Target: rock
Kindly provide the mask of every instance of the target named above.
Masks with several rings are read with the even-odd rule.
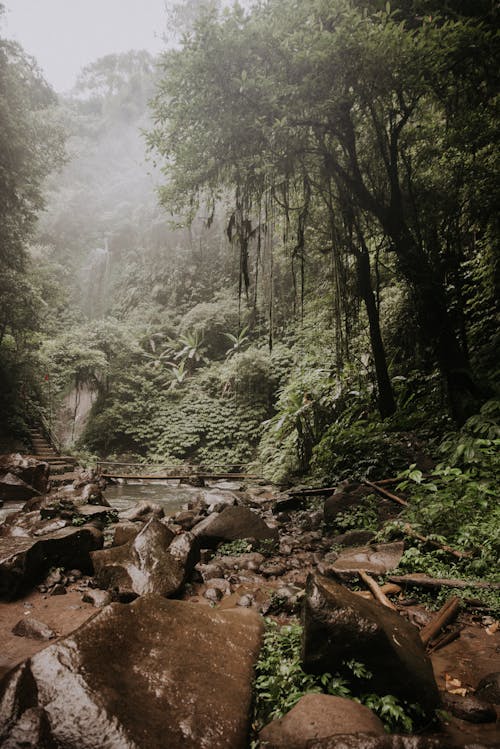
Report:
[[[81,494],[81,497],[84,502],[90,505],[98,505],[103,506],[110,507],[110,505],[104,497],[103,493],[100,487],[97,483],[90,483],[85,485]]]
[[[50,591],[49,595],[51,596],[66,595],[67,593],[65,586],[62,584],[56,584]]]
[[[115,525],[112,546],[114,547],[121,546],[130,542],[136,537],[141,530],[139,523],[130,521],[124,521]]]
[[[266,577],[277,577],[281,576],[285,574],[287,570],[286,566],[280,562],[274,562],[270,561],[263,564],[260,569],[261,573]]]
[[[187,532],[176,535],[170,544],[168,550],[170,555],[180,563],[184,567],[185,573],[185,579],[189,576],[195,567],[200,557],[200,551],[198,539],[191,533]]]
[[[224,568],[216,563],[203,564],[199,563],[196,565],[196,569],[201,575],[204,582],[210,581],[215,578],[222,578],[224,573]]]
[[[367,690],[381,695],[392,694],[411,703],[419,703],[428,715],[439,705],[439,696],[430,661],[421,642],[417,629],[395,612],[376,603],[357,596],[344,587],[325,577],[310,575],[307,580],[306,593],[302,615],[303,626],[302,659],[305,672],[318,673],[342,671],[342,664],[350,659],[362,662],[374,676],[367,682]]]
[[[248,552],[243,554],[233,555],[227,555],[215,558],[214,562],[221,566],[225,570],[229,571],[240,570],[245,570],[258,572],[262,563],[264,562],[265,558],[263,555],[257,552]]]
[[[82,601],[84,602],[93,604],[97,608],[101,608],[112,602],[112,598],[109,592],[104,590],[96,589],[89,589],[82,597]]]
[[[44,494],[47,490],[50,469],[48,464],[35,458],[23,456],[19,454],[10,454],[0,457],[0,476],[10,473],[20,479],[35,491],[31,493],[30,498],[36,494]]]
[[[323,694],[306,694],[283,718],[275,720],[260,731],[259,736],[263,749],[307,749],[310,741],[329,737],[339,734],[345,734],[363,732],[379,736],[385,735],[383,724],[369,709],[352,700]]]
[[[173,519],[175,523],[181,526],[185,530],[191,530],[196,523],[200,521],[200,517],[198,513],[194,511],[184,511],[176,514]]]
[[[486,723],[495,722],[497,717],[495,708],[490,704],[474,696],[463,696],[446,692],[441,694],[444,707],[455,716],[462,720],[474,723]]]
[[[190,557],[189,539],[186,539],[171,551],[169,547],[174,538],[174,534],[155,518],[151,518],[134,540],[124,545],[102,550],[91,555],[95,570],[95,577],[99,587],[114,591],[120,600],[129,601],[146,593],[156,593],[166,596],[174,595],[182,586],[191,569],[187,565],[193,561],[195,553]],[[185,547],[181,550],[182,543]]]
[[[148,594],[128,606],[110,604],[70,635],[49,646],[12,670],[2,683],[0,691],[0,745],[12,748],[21,726],[28,724],[29,711],[38,710],[41,718],[47,717],[48,733],[42,744],[37,733],[37,721],[33,721],[33,728],[24,732],[25,746],[68,749],[202,749],[243,749],[247,747],[251,712],[253,668],[260,648],[262,621],[253,611],[238,609],[223,611],[180,601],[172,601]]]
[[[164,517],[164,510],[159,504],[147,501],[141,501],[134,507],[129,510],[120,513],[120,520],[139,521],[146,521],[149,517],[153,517],[159,519]]]
[[[102,548],[103,542],[102,533],[92,528],[65,528],[38,538],[0,538],[0,598],[12,598],[40,582],[51,567],[77,568],[86,573],[92,573],[93,568],[89,552]]]
[[[369,544],[376,535],[372,531],[358,530],[352,530],[336,536],[332,538],[332,544],[339,546],[343,546],[348,547]]]
[[[233,506],[237,504],[237,499],[230,491],[211,490],[209,491],[205,491],[202,496],[202,500],[205,507],[212,508],[218,508],[218,512],[227,506]]]
[[[397,567],[404,551],[404,542],[395,542],[387,544],[379,544],[371,546],[357,547],[351,548],[339,554],[331,566],[327,568],[329,574],[333,574],[343,579],[350,579],[357,576],[357,572],[361,569],[373,575],[382,575]],[[327,554],[324,561],[329,562]]]
[[[475,696],[482,700],[495,704],[500,704],[500,672],[492,672],[481,679],[475,691]]]
[[[57,637],[54,631],[44,623],[33,617],[27,616],[19,621],[12,630],[13,634],[22,637],[26,637],[32,639],[46,641]]]
[[[294,511],[302,509],[306,504],[307,501],[305,495],[294,495],[288,497],[277,499],[272,506],[272,512],[275,516],[280,513]]]
[[[205,589],[204,596],[206,598],[213,603],[218,603],[223,596],[223,591],[217,588],[212,587]]]
[[[100,520],[105,523],[108,522],[111,517],[115,516],[117,520],[117,514],[116,510],[110,509],[109,505],[86,504],[77,507],[76,513],[77,517],[83,518],[86,522],[94,520]]]
[[[240,539],[253,538],[260,540],[278,541],[278,533],[277,529],[269,527],[258,515],[247,508],[236,506],[228,506],[219,514],[211,515],[196,525],[193,529],[193,533],[199,537],[202,546],[213,547],[222,542]]]
[[[245,594],[239,598],[236,605],[244,608],[247,608],[252,606],[254,600],[253,596],[249,594]]]
[[[475,743],[471,745],[461,745],[460,748],[447,742],[441,737],[428,737],[401,735],[374,736],[366,733],[358,733],[354,734],[344,734],[308,742],[307,749],[487,749],[481,745]]]
[[[0,477],[0,498],[4,500],[27,500],[40,493],[22,479],[12,473],[9,472]]]

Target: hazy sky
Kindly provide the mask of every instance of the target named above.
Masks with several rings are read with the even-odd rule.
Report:
[[[146,49],[154,53],[159,52],[164,46],[161,39],[166,24],[165,0],[3,0],[6,7],[6,14],[0,24],[0,35],[19,41],[28,53],[36,58],[47,79],[57,91],[62,92],[71,88],[80,69],[88,63],[106,54],[134,49]]]

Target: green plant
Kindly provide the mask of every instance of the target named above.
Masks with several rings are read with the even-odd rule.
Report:
[[[253,547],[251,543],[244,539],[236,539],[236,540],[229,542],[224,543],[219,546],[216,553],[217,556],[234,556],[243,554],[252,551]]]
[[[363,499],[363,503],[346,511],[337,514],[335,518],[335,528],[341,531],[357,529],[376,531],[379,526],[379,515],[378,511],[380,506],[379,500],[374,495],[369,495]]]

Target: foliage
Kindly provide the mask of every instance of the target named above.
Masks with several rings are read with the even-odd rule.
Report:
[[[359,691],[364,689],[363,685],[369,682],[371,675],[364,665],[354,661],[343,664],[343,673],[348,673],[349,677],[327,673],[317,676],[305,673],[301,666],[301,646],[302,628],[299,623],[292,623],[280,628],[274,621],[267,619],[263,645],[256,667],[256,678],[254,684],[255,702],[253,727],[256,731],[273,719],[281,717],[293,707],[305,693],[324,693],[354,699],[368,706],[376,712],[388,730],[412,731],[413,719],[418,719],[420,710],[415,706],[404,706],[392,695],[380,696]]]

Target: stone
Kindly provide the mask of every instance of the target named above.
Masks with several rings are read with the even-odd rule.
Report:
[[[95,570],[95,577],[98,585],[115,593],[121,601],[129,601],[146,593],[156,593],[168,597],[178,592],[187,578],[195,562],[196,554],[190,552],[189,538],[186,538],[169,550],[175,535],[159,521],[152,517],[132,542],[121,546],[102,550],[91,555]]]
[[[39,583],[52,567],[77,568],[83,572],[91,574],[93,570],[90,552],[103,547],[103,534],[96,529],[87,527],[83,528],[68,527],[39,538],[0,538],[0,598],[13,598]]]
[[[213,547],[222,542],[227,542],[239,539],[254,538],[258,540],[265,540],[278,541],[278,532],[276,528],[270,528],[257,514],[245,507],[230,506],[223,509],[221,513],[211,515],[199,523],[192,529],[194,534],[199,538],[202,546]]]
[[[66,595],[67,593],[65,586],[62,584],[56,584],[50,591],[50,596]]]
[[[145,500],[140,502],[134,507],[129,510],[120,513],[120,520],[139,521],[145,521],[151,517],[159,519],[164,517],[164,510],[159,504]]]
[[[39,496],[39,492],[22,479],[12,473],[9,472],[0,477],[0,498],[4,500],[27,500],[38,494]]]
[[[339,554],[331,565],[327,569],[329,574],[333,574],[342,579],[351,579],[356,576],[360,569],[374,575],[382,575],[397,567],[404,551],[404,542],[394,542],[387,544],[380,544],[349,549]],[[326,554],[325,562],[329,561]]]
[[[103,506],[110,507],[110,505],[107,500],[106,500],[100,487],[97,483],[89,483],[82,488],[81,497],[84,502],[91,505],[98,505]]]
[[[487,749],[479,744],[457,746],[449,743],[441,737],[428,737],[404,735],[396,735],[374,736],[369,734],[356,732],[355,734],[344,734],[312,741],[307,744],[307,749]]]
[[[19,636],[37,640],[46,641],[55,638],[56,636],[55,632],[46,624],[31,616],[26,616],[15,625],[12,630],[13,634]]]
[[[376,534],[371,531],[361,530],[351,530],[332,538],[332,543],[333,545],[349,547],[352,546],[365,545],[370,543]]]
[[[24,735],[24,745],[65,749],[206,749],[247,749],[250,724],[253,670],[260,648],[263,626],[259,616],[250,610],[234,609],[224,611],[181,601],[171,601],[155,595],[147,595],[126,606],[114,603],[103,609],[73,633],[40,651],[7,674],[0,688],[0,746],[9,747],[32,710],[47,718],[48,732],[45,742],[37,744],[37,722]]]
[[[205,598],[213,603],[218,603],[223,596],[223,592],[218,588],[210,587],[205,590],[204,595]]]
[[[254,600],[253,596],[249,594],[245,594],[239,598],[237,602],[237,606],[247,608],[252,606]]]
[[[263,728],[258,735],[263,749],[307,749],[311,740],[326,738],[339,734],[345,734],[363,732],[379,736],[385,735],[384,726],[371,710],[353,700],[322,694],[306,694],[283,718],[277,719]]]
[[[500,704],[500,672],[492,672],[481,679],[475,691],[475,696],[482,700],[495,704]]]
[[[45,462],[32,457],[23,456],[18,453],[5,455],[0,457],[0,476],[10,472],[21,480],[26,484],[35,490],[30,496],[43,494],[47,491],[49,476],[49,465]]]
[[[88,589],[82,597],[82,601],[87,603],[91,603],[95,608],[101,608],[112,602],[112,598],[109,592],[104,590],[96,589]]]
[[[207,582],[215,578],[222,578],[224,573],[224,568],[216,563],[203,564],[199,563],[196,566],[196,570],[201,574],[203,581]]]
[[[173,519],[175,523],[181,526],[185,530],[191,530],[194,526],[200,519],[199,514],[194,511],[184,511],[176,514]]]
[[[140,523],[129,521],[123,521],[115,525],[112,546],[114,547],[121,546],[130,542],[137,536],[141,529]]]
[[[497,717],[495,708],[490,704],[475,696],[470,695],[464,696],[444,692],[442,695],[443,706],[456,717],[462,720],[474,723],[486,723],[495,722]]]
[[[257,552],[248,552],[243,554],[233,555],[227,555],[219,557],[216,557],[216,563],[220,565],[223,569],[228,571],[243,570],[258,572],[262,563],[264,562],[265,558],[263,555]]]
[[[364,664],[373,675],[366,685],[368,691],[381,695],[392,694],[411,703],[419,703],[429,716],[439,704],[439,696],[431,664],[420,639],[418,630],[397,613],[375,602],[363,599],[330,579],[319,575],[308,575],[302,618],[303,625],[302,658],[304,671],[316,674],[342,672],[343,662],[353,659]]]
[[[237,498],[230,492],[217,490],[203,491],[202,500],[204,505],[209,508],[214,507],[222,509],[227,506],[233,506],[237,504]]]

